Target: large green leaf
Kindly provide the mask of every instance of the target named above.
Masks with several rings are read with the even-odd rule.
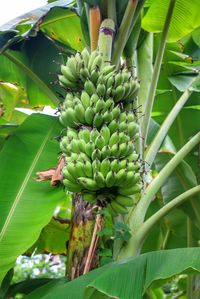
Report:
[[[64,195],[62,188],[50,187],[49,182],[38,183],[33,180],[37,171],[53,167],[57,164],[57,155],[59,148],[57,143],[53,137],[59,134],[60,128],[57,118],[39,114],[35,114],[28,117],[25,121],[6,142],[0,154],[0,190],[1,194],[0,201],[0,281],[13,265],[17,257],[28,249],[37,239],[42,228],[49,222],[56,205],[60,202]]]
[[[85,298],[90,299],[104,298],[137,299],[141,299],[145,292],[154,282],[161,283],[162,281],[188,270],[192,273],[200,273],[200,252],[199,248],[185,248],[183,249],[177,249],[147,253],[137,257],[128,259],[117,263],[113,263],[93,271],[73,281],[68,283],[61,280],[58,282],[49,283],[27,296],[26,299],[53,299],[57,298],[62,299],[81,299]]]
[[[172,42],[176,41],[180,39],[191,32],[196,28],[200,26],[200,19],[199,0],[193,0],[191,3],[187,0],[176,0],[173,14],[168,36],[168,42]],[[167,12],[169,6],[170,0],[156,0],[158,1],[153,1],[144,18],[143,17],[142,25],[145,30],[152,32],[162,32]]]

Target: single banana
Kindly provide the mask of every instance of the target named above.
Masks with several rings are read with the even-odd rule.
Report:
[[[116,177],[116,173],[113,171],[109,171],[106,176],[106,186],[109,188],[115,185]]]
[[[104,177],[102,173],[98,171],[97,170],[94,174],[94,180],[96,181],[96,185],[97,184],[99,188],[103,188],[107,185],[106,184]]]
[[[127,207],[132,207],[134,203],[133,200],[134,199],[128,196],[118,195],[117,195],[115,199],[116,202],[121,205]]]
[[[114,211],[118,214],[127,214],[128,212],[126,207],[124,206],[123,206],[114,200],[112,200],[110,204]]]
[[[81,192],[82,188],[79,184],[75,183],[73,183],[67,179],[64,179],[63,182],[64,186],[66,187],[67,191],[79,193],[77,192]]]
[[[105,145],[107,145],[109,143],[110,137],[110,131],[107,125],[105,125],[101,128],[100,133],[100,135],[103,136],[103,137],[105,141]]]
[[[105,144],[105,140],[103,136],[101,135],[100,135],[96,138],[95,143],[95,147],[99,149],[99,150],[103,150],[101,149],[103,148]]]
[[[109,159],[107,158],[105,159],[101,162],[100,169],[101,172],[104,177],[105,179],[107,175],[110,170],[111,164]]]
[[[90,105],[90,97],[88,93],[84,90],[83,90],[81,94],[81,99],[80,97],[81,101],[81,102],[84,108],[87,109]]]
[[[101,153],[101,158],[104,159],[107,157],[109,157],[111,154],[111,149],[109,145],[106,145],[102,148]]]
[[[100,188],[97,185],[96,181],[92,179],[84,177],[79,177],[77,180],[77,181],[83,188],[87,190],[94,191],[98,190]]]
[[[88,125],[92,125],[95,114],[95,112],[93,108],[94,107],[89,106],[85,111],[85,120]]]
[[[96,89],[92,81],[88,80],[86,80],[84,84],[84,90],[90,95],[88,96],[92,96],[96,91]]]
[[[101,113],[96,113],[93,120],[93,126],[97,128],[101,127],[101,126],[103,122],[103,117]]]

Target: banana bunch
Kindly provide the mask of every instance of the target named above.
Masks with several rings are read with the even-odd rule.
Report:
[[[85,48],[82,52],[68,58],[66,65],[61,65],[61,71],[62,75],[59,75],[60,84],[64,86],[67,90],[66,97],[61,108],[60,121],[66,129],[66,133],[61,140],[60,145],[60,149],[65,155],[65,166],[63,169],[63,183],[68,191],[72,192],[81,193],[83,199],[89,202],[100,204],[107,207],[113,216],[127,213],[127,208],[135,204],[134,196],[141,191],[142,186],[141,181],[141,161],[135,147],[135,142],[139,137],[137,120],[134,112],[133,105],[140,84],[132,77],[128,70],[123,68],[118,73],[113,65],[105,65],[102,57],[96,50],[90,54]]]
[[[114,71],[115,67],[114,65],[104,65],[102,55],[99,54],[98,51],[92,51],[91,56],[85,47],[81,53],[77,52],[75,56],[69,57],[65,65],[61,65],[61,73],[58,77],[60,83],[65,89],[78,92],[81,90],[85,90],[90,96],[96,93],[102,100],[111,96],[114,102],[118,103],[122,101],[124,103],[128,103],[133,101],[137,94],[139,89],[139,85],[138,81],[133,79],[131,73],[127,69],[123,69],[118,72]]]

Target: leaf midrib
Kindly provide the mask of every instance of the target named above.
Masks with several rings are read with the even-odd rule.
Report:
[[[55,23],[58,21],[65,19],[76,17],[78,16],[73,12],[71,10],[71,14],[62,16],[55,18],[52,19],[48,21],[43,21],[43,23],[41,23],[40,28],[41,29],[50,24]]]
[[[0,233],[0,243],[4,237],[13,215],[15,211],[23,193],[32,174],[33,170],[35,167],[43,151],[46,144],[53,129],[55,125],[56,124],[53,124],[41,145],[37,152],[33,161],[26,176],[25,177],[17,194],[6,219],[6,220]]]

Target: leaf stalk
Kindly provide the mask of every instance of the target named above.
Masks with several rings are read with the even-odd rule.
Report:
[[[152,110],[155,96],[156,89],[160,72],[163,57],[166,44],[166,41],[171,21],[176,0],[171,0],[169,6],[164,26],[160,44],[157,54],[153,71],[152,79],[151,82],[144,110],[145,115],[144,116],[142,124],[142,135],[144,139],[144,146],[146,143],[147,135],[149,127],[151,115]]]

